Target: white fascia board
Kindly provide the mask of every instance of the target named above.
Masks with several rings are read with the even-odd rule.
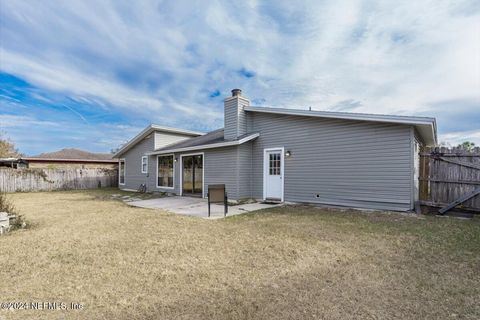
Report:
[[[152,124],[151,127],[157,131],[161,131],[166,132],[176,133],[188,135],[197,136],[205,135],[205,133],[204,132],[200,132],[188,130],[181,129],[163,126],[156,125]]]

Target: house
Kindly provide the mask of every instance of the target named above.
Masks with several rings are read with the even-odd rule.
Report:
[[[0,166],[15,168],[19,169],[24,168],[64,169],[65,168],[78,168],[82,169],[95,168],[116,169],[118,166],[118,160],[112,159],[113,154],[101,153],[95,153],[73,148],[66,148],[61,150],[53,152],[45,153],[30,157],[8,158],[0,159]]]
[[[3,167],[12,168],[17,169],[28,168],[28,162],[27,162],[21,158],[11,157],[7,157],[9,158],[0,158],[0,168]]]
[[[119,184],[121,189],[137,190],[141,184],[145,184],[147,191],[167,192],[179,195],[205,197],[211,184],[225,184],[230,199],[254,198],[259,200],[282,201],[404,211],[413,209],[418,193],[419,148],[437,144],[435,118],[316,111],[278,108],[254,107],[239,89],[233,89],[231,97],[224,99],[224,128],[204,134],[195,132],[152,125],[148,127],[118,151],[114,157],[119,159]]]

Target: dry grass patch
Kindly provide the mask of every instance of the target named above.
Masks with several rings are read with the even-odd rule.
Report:
[[[213,221],[164,213],[159,211],[129,207],[120,201],[109,200],[117,190],[82,192],[23,193],[10,195],[32,226],[29,230],[20,230],[0,238],[1,259],[0,264],[0,296],[3,301],[45,301],[82,302],[86,309],[79,311],[0,311],[0,319],[57,318],[63,315],[68,319],[287,319],[309,318],[330,319],[362,318],[435,319],[476,319],[480,317],[479,299],[480,231],[479,219],[468,220],[428,217],[422,219],[396,214],[366,213],[299,207],[280,208]]]

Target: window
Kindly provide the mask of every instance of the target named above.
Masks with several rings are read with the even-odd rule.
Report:
[[[269,155],[269,175],[279,175],[281,174],[280,169],[281,171],[281,154],[279,153],[272,153],[270,154]]]
[[[174,155],[169,155],[167,156],[158,156],[157,161],[158,170],[157,175],[157,187],[173,188],[174,180]]]
[[[119,184],[124,185],[125,183],[125,159],[124,161],[123,159],[119,161]]]
[[[147,173],[148,171],[148,157],[146,156],[142,156],[141,161],[141,172],[143,173]]]

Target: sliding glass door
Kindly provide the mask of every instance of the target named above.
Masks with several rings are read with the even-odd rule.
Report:
[[[182,194],[187,195],[202,196],[203,190],[203,155],[193,155],[189,156],[182,156]]]

